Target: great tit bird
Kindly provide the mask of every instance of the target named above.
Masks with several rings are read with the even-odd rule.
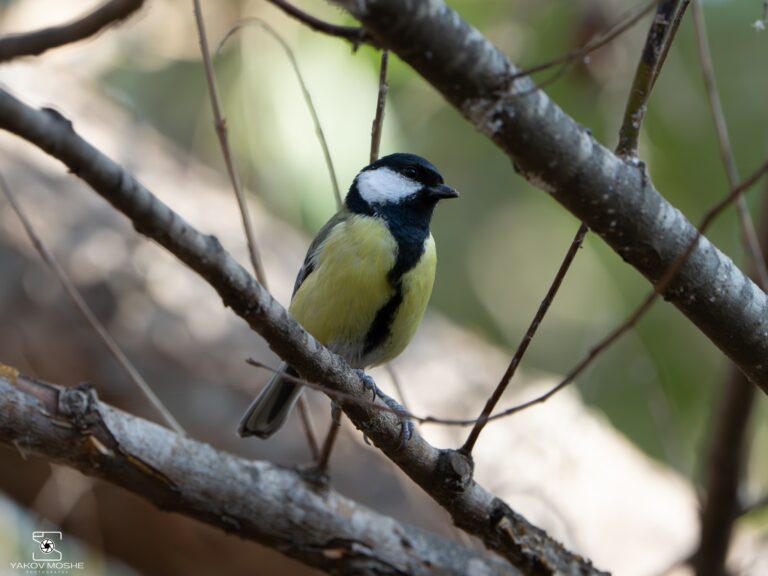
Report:
[[[429,228],[434,208],[440,200],[457,197],[458,193],[444,183],[443,177],[430,162],[414,154],[396,153],[384,157],[362,169],[351,184],[342,209],[325,224],[311,244],[296,280],[289,311],[306,330],[332,351],[342,356],[351,367],[361,370],[390,361],[403,351],[412,338],[422,318],[432,291],[436,266],[435,244]],[[253,402],[243,417],[238,430],[240,435],[268,438],[282,426],[302,391],[302,386],[285,378],[284,374],[297,375],[284,363]]]

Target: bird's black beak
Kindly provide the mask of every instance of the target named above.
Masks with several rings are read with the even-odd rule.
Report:
[[[447,185],[443,184],[436,184],[438,185],[429,186],[426,190],[428,197],[437,201],[443,199],[455,198],[459,196],[459,193],[454,189]]]

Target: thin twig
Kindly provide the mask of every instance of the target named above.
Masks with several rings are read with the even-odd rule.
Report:
[[[676,11],[670,28],[667,34],[668,41],[665,41],[662,46],[662,50],[658,61],[663,64],[666,60],[667,55],[684,16],[690,3],[690,0],[683,0]],[[661,65],[657,65],[655,70],[650,88],[654,88],[655,84],[661,71]]]
[[[270,0],[268,1],[287,14],[313,30],[321,33],[345,39],[352,43],[355,50],[363,43],[370,43],[372,40],[363,28],[337,25],[326,22],[311,15],[303,11],[284,0]]]
[[[627,139],[624,143],[635,149],[648,98],[674,37],[687,2],[686,1],[673,20],[672,16],[680,0],[662,0],[657,9],[657,16],[651,25],[635,76],[624,119],[620,131],[620,138],[617,154],[621,154],[622,142],[622,135],[634,129],[634,138]],[[579,228],[559,269],[547,293],[510,362],[506,371],[494,392],[488,400],[478,420],[461,449],[466,454],[470,454],[495,407],[506,389],[570,267],[575,256],[582,244],[588,229],[583,223]]]
[[[729,378],[721,384],[720,399],[713,405],[713,428],[706,461],[706,493],[702,504],[698,546],[688,562],[698,576],[723,575],[735,522],[740,515],[739,489],[747,462],[749,450],[749,423],[756,401],[756,391],[743,374],[731,366]],[[702,10],[698,2],[694,2],[694,21],[700,62],[707,90],[709,103],[716,129],[721,156],[729,182],[739,177],[716,84]],[[763,259],[768,245],[768,198],[763,199],[761,211],[761,234],[754,240],[761,255],[757,256],[746,241],[754,230],[743,196],[739,200],[742,240],[749,255],[751,274],[765,291],[762,272],[765,268],[765,261],[756,262],[757,258]]]
[[[317,434],[309,407],[305,396],[302,394],[299,398],[297,405],[298,411],[307,442],[311,455],[313,461],[317,462],[320,456],[320,451]]]
[[[139,9],[143,4],[145,0],[109,0],[96,9],[84,16],[69,23],[33,31],[16,34],[10,34],[0,37],[0,62],[8,61],[18,57],[39,55],[51,49],[79,41],[95,35],[106,27],[113,25],[127,18]]]
[[[739,182],[739,175],[729,138],[727,125],[723,111],[716,83],[703,12],[699,0],[695,0],[693,4],[693,17],[699,60],[704,79],[708,100],[716,131],[721,159],[724,165],[730,187],[734,187]],[[741,196],[737,201],[737,213],[741,231],[742,243],[756,274],[757,282],[765,292],[768,287],[768,271],[766,264],[748,207],[745,199]]]
[[[383,50],[381,56],[378,89],[375,116],[372,124],[370,158],[370,163],[375,162],[379,158],[380,144],[382,135],[384,114],[387,94],[388,90],[387,76],[388,68],[388,50]]]
[[[487,401],[481,414],[461,449],[466,454],[471,454],[475,444],[487,422],[489,417],[506,389],[537,330],[543,318],[547,312],[584,239],[588,229],[582,222],[561,264],[555,277],[538,309],[523,338],[519,344],[505,373],[491,396]]]
[[[573,64],[583,60],[589,54],[604,46],[632,27],[662,0],[652,0],[642,5],[639,9],[633,8],[628,11],[619,19],[618,23],[596,36],[582,47],[570,51],[560,56],[531,67],[523,69],[512,75],[507,79],[511,82],[518,79],[553,67],[560,64],[564,65],[554,76],[539,84],[539,88],[560,77]]]
[[[317,464],[317,470],[324,474],[328,469],[329,462],[341,425],[342,411],[333,407],[331,415],[331,421],[318,459],[316,460]]]
[[[218,45],[216,53],[219,54],[227,40],[236,33],[247,26],[259,26],[279,43],[284,50],[290,61],[299,82],[302,93],[311,115],[319,142],[321,146],[338,207],[342,205],[342,199],[338,182],[327,141],[317,112],[293,51],[285,40],[275,29],[262,19],[255,17],[251,17],[240,21],[230,28]]]
[[[676,27],[680,21],[689,1],[673,0],[660,0],[656,10],[656,14],[648,33],[643,51],[638,63],[620,131],[616,152],[620,157],[636,156],[641,125],[647,109],[647,103],[654,85],[675,35]]]
[[[246,235],[250,259],[257,279],[266,289],[266,277],[259,253],[245,197],[241,187],[229,146],[226,122],[222,114],[214,70],[210,54],[200,0],[192,0],[205,74],[214,120],[214,125],[227,170],[239,206],[243,227]]]
[[[404,409],[392,408],[384,404],[379,403],[369,397],[360,397],[356,395],[339,391],[329,386],[320,383],[312,382],[301,377],[280,373],[284,379],[317,391],[322,392],[334,400],[344,403],[350,403],[371,408],[375,411],[392,414],[422,423],[442,424],[452,426],[468,426],[474,424],[476,420],[438,418],[431,416],[420,416]],[[274,374],[278,371],[256,359],[248,358],[246,363],[257,368],[264,369]],[[326,451],[328,443],[327,438],[321,453]]]
[[[739,507],[739,488],[747,461],[749,438],[749,421],[757,392],[756,388],[735,366],[729,365],[729,377],[722,383],[720,396],[713,406],[715,413],[713,419],[715,423],[707,452],[706,475],[706,493],[701,507],[698,546],[688,561],[697,576],[720,576],[724,574],[728,550]]]
[[[602,352],[608,348],[639,321],[676,277],[677,273],[695,249],[698,242],[717,216],[734,201],[746,190],[757,182],[768,170],[768,159],[749,178],[741,183],[735,188],[722,200],[708,210],[701,222],[693,239],[684,251],[673,261],[648,295],[629,317],[590,349],[588,353],[566,376],[561,382],[540,396],[489,417],[489,421],[519,412],[537,404],[544,402],[568,385],[590,365]]]
[[[2,175],[0,175],[0,186],[25,230],[27,235],[41,258],[56,276],[74,305],[83,316],[130,379],[140,390],[172,430],[181,435],[186,435],[185,431],[156,395],[127,356],[98,319],[48,247],[44,243],[36,231]]]
[[[229,148],[225,120],[221,117],[217,87],[205,31],[204,22],[200,8],[199,0],[193,0],[202,53],[210,94],[217,132],[227,167],[236,195],[246,235],[252,264],[258,280],[267,288],[266,274],[262,265],[255,239],[247,205],[235,171]],[[300,396],[298,402],[299,413],[309,448],[313,458],[317,459],[319,452],[317,437],[309,408],[305,396]],[[287,50],[292,61],[302,87],[306,91],[303,80],[290,50],[280,37],[278,38]],[[217,56],[224,42],[229,35],[228,33],[216,49]],[[310,99],[308,103],[314,119],[317,118]],[[321,134],[321,142],[325,152],[327,147]],[[319,121],[316,121],[316,126],[322,135],[322,130],[319,126]],[[326,151],[326,159],[330,158]],[[335,185],[335,174],[333,176]]]
[[[714,576],[724,573],[728,550],[738,513],[739,489],[747,459],[749,436],[749,420],[755,404],[756,390],[742,373],[732,366],[729,376],[721,385],[720,400],[713,405],[713,429],[707,455],[705,499],[702,504],[698,546],[688,562],[698,576]],[[699,0],[693,2],[693,17],[699,62],[703,77],[709,105],[716,132],[721,159],[731,188],[740,179],[717,86],[703,12]],[[742,242],[749,261],[750,274],[765,292],[768,287],[768,274],[764,255],[768,242],[768,204],[764,202],[762,213],[762,242],[757,236],[745,197],[741,196],[737,202],[737,212]]]

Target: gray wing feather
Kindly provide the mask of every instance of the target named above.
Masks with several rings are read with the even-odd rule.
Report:
[[[292,296],[295,294],[306,279],[315,270],[315,257],[322,244],[327,238],[335,227],[349,218],[350,214],[345,208],[337,213],[323,226],[314,239],[308,250],[303,264],[297,276]]]

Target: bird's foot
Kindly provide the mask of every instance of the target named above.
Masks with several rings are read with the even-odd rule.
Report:
[[[391,409],[395,411],[395,415],[400,419],[400,443],[396,451],[402,450],[413,435],[414,426],[412,420],[408,417],[406,408],[395,400],[385,394],[377,388],[377,392],[382,401]]]
[[[359,377],[365,388],[371,390],[373,394],[373,402],[378,397],[392,410],[393,410],[400,420],[401,429],[400,438],[400,444],[397,449],[398,451],[403,449],[407,442],[411,439],[414,428],[412,421],[406,416],[407,410],[402,405],[379,389],[372,377],[365,373],[365,371],[360,369],[354,369]],[[366,444],[371,445],[368,437],[364,433],[363,437]]]

